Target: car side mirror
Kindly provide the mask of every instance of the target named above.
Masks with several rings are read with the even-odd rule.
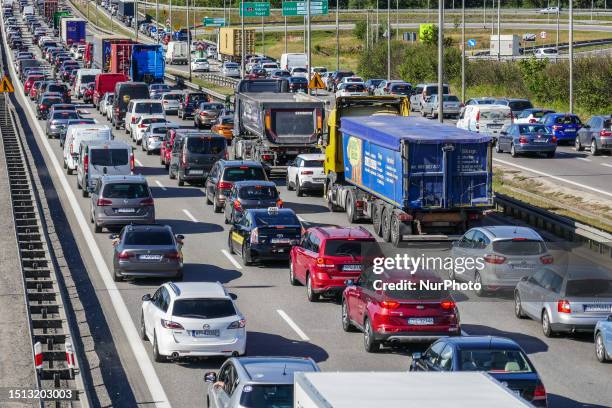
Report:
[[[591,127],[590,125],[584,125],[583,128],[588,129],[592,128]]]
[[[346,287],[347,286],[355,286],[355,281],[352,279],[349,279],[345,280]]]
[[[505,131],[502,131],[501,130],[500,135],[506,135],[509,134]]]
[[[421,360],[422,358],[422,353],[420,352],[416,352],[412,354],[412,359],[415,360]]]
[[[238,296],[234,293],[229,293],[230,298],[233,300],[237,300]]]
[[[178,234],[175,236],[177,240],[183,240],[185,239],[184,235],[180,234]]]
[[[119,238],[119,235],[117,234],[110,234],[109,237],[109,239],[113,240]]]
[[[142,297],[142,301],[145,302],[151,301],[151,296],[150,294],[146,294]]]
[[[522,277],[521,277],[520,281],[523,281],[524,282],[529,280],[529,276],[524,276]]]
[[[207,383],[213,383],[217,381],[217,374],[214,372],[206,372],[204,375],[204,381]]]

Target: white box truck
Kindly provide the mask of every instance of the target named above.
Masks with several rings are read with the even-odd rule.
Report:
[[[303,53],[285,53],[281,55],[280,61],[280,65],[281,69],[290,71],[293,68],[306,68],[308,64],[307,55]]]
[[[189,47],[187,42],[181,41],[172,41],[168,43],[165,58],[166,64],[187,64],[189,56]]]
[[[499,39],[497,35],[490,35],[490,55],[497,56],[499,47],[500,52],[500,56],[520,56],[520,37],[517,35],[499,35]]]
[[[428,408],[450,407],[455,408],[526,408],[532,406],[486,373],[475,372],[317,372],[294,374],[294,408],[371,408],[375,407],[394,408],[405,408],[409,407]]]

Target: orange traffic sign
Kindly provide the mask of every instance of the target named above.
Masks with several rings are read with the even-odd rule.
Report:
[[[10,80],[6,74],[2,79],[0,85],[0,92],[4,93],[8,92],[12,93],[14,92],[14,88]]]
[[[326,89],[326,88],[319,74],[320,73],[314,73],[309,83],[309,89]]]

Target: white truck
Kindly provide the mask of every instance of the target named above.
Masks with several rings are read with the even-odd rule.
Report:
[[[520,56],[520,37],[517,35],[499,35],[499,37],[496,35],[490,35],[490,55],[494,56],[498,56],[498,48],[499,50],[499,56]]]
[[[189,55],[189,47],[187,42],[181,41],[172,41],[168,43],[166,52],[165,59],[166,64],[182,64],[184,65],[188,63]]]
[[[303,53],[285,53],[281,55],[280,61],[280,65],[281,69],[286,70],[290,70],[297,67],[302,68],[306,68],[308,64],[307,55]]]
[[[294,373],[294,408],[370,408],[374,407],[395,408],[405,408],[409,407],[428,408],[450,407],[457,408],[526,408],[532,406],[486,373],[476,372],[314,372],[303,373]]]

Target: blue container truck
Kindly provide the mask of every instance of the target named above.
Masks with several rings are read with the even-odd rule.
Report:
[[[334,175],[335,179],[326,188],[326,198],[332,211],[345,209],[350,222],[361,220],[372,220],[376,233],[396,246],[404,239],[424,235],[427,228],[451,234],[464,233],[471,221],[476,221],[493,205],[492,188],[492,140],[490,136],[482,135],[414,117],[391,116],[342,117],[340,127],[344,165],[343,173]]]
[[[143,82],[150,83],[163,82],[165,69],[164,51],[162,45],[148,44],[134,44],[132,48],[130,71],[130,76],[133,82]]]
[[[60,32],[62,40],[68,45],[76,43],[80,43],[84,44],[86,40],[86,30],[87,20],[76,18],[65,17],[61,19],[61,23]]]

